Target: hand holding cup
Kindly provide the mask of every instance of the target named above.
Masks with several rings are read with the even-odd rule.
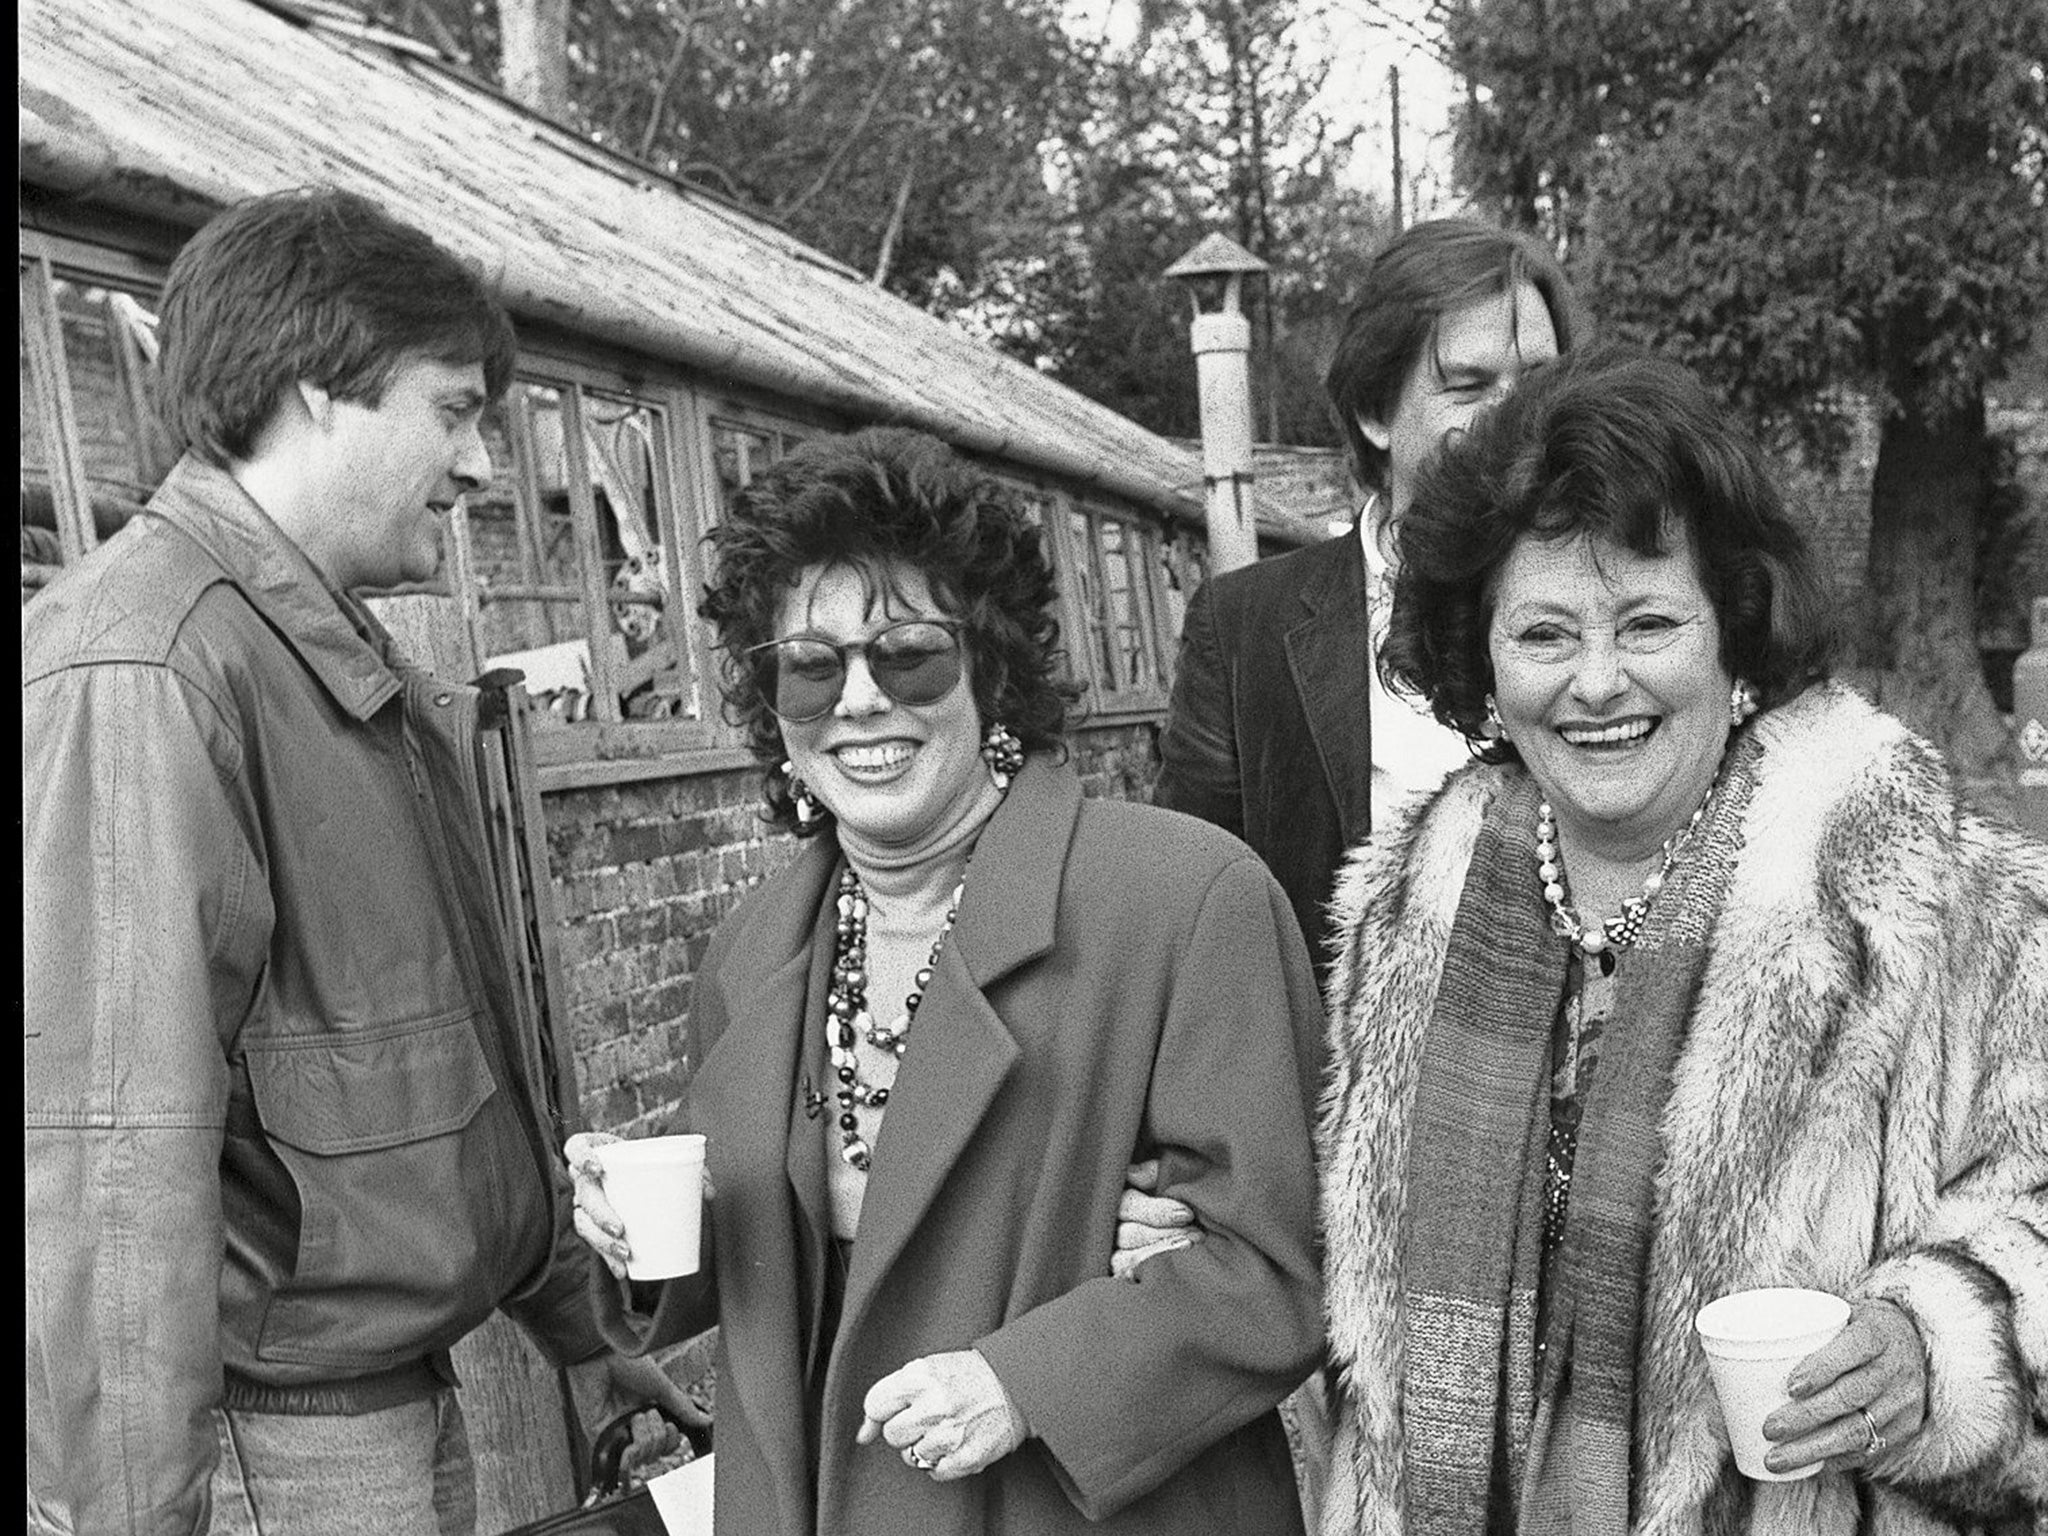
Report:
[[[694,1274],[698,1269],[701,1208],[708,1191],[703,1178],[705,1138],[698,1134],[625,1139],[598,1131],[571,1136],[564,1149],[575,1190],[574,1230],[599,1255],[615,1278],[646,1280]]]
[[[572,1224],[576,1234],[601,1258],[615,1278],[624,1279],[630,1252],[624,1236],[624,1225],[604,1193],[603,1167],[594,1154],[598,1148],[621,1139],[607,1132],[580,1132],[568,1138],[563,1151],[572,1178],[574,1201]]]
[[[1795,1368],[1841,1333],[1851,1316],[1847,1301],[1825,1292],[1789,1286],[1744,1290],[1720,1297],[1700,1310],[1695,1321],[1738,1470],[1757,1481],[1789,1481],[1818,1472],[1818,1464],[1796,1468],[1770,1465],[1772,1445],[1763,1432],[1766,1419],[1790,1401],[1789,1379]]]
[[[1916,1434],[1925,1419],[1927,1385],[1925,1348],[1911,1317],[1893,1302],[1877,1299],[1855,1303],[1848,1326],[1832,1341],[1799,1363],[1788,1378],[1791,1402],[1769,1415],[1762,1430],[1774,1444],[1767,1461],[1774,1470],[1797,1473],[1821,1465],[1837,1468],[1856,1467]]]
[[[1851,1304],[1824,1292],[1791,1287],[1735,1292],[1703,1307],[1696,1321],[1739,1470],[1757,1481],[1790,1481],[1815,1475],[1824,1467],[1855,1467],[1917,1432],[1925,1414],[1926,1372],[1923,1346],[1912,1320],[1893,1303],[1874,1300]]]

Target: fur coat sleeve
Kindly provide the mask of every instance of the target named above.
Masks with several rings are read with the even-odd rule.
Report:
[[[1638,1378],[1637,1528],[1644,1533],[1932,1533],[1963,1530],[2048,1505],[2048,848],[1962,809],[1938,753],[1845,688],[1827,685],[1753,723],[1763,747],[1726,905],[1714,918],[1708,966],[1665,1109]],[[1399,1401],[1408,1348],[1401,1315],[1402,1192],[1416,1070],[1466,865],[1487,803],[1511,769],[1473,768],[1349,865],[1333,908],[1342,946],[1330,989],[1334,1058],[1320,1123],[1332,1352],[1345,1377],[1327,1530],[1401,1531],[1405,1474]],[[1831,1473],[1799,1483],[1744,1485],[1729,1456],[1690,1319],[1714,1295],[1772,1283],[1894,1299],[1915,1318],[1928,1352],[1926,1427],[1861,1473]]]

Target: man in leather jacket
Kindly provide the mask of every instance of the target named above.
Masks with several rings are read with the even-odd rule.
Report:
[[[572,1236],[532,1023],[515,1000],[493,900],[478,774],[475,693],[409,668],[354,593],[432,578],[440,560],[440,520],[491,473],[478,421],[510,381],[515,347],[509,321],[468,267],[364,198],[314,189],[239,204],[200,230],[171,267],[161,318],[163,413],[186,451],[147,509],[24,611],[25,1134],[28,1502],[31,1531],[440,1533],[474,1529],[476,1487],[449,1361],[449,1346],[502,1307],[558,1365],[578,1367],[590,1409],[681,1398],[656,1365],[611,1357],[586,1306],[587,1251]]]

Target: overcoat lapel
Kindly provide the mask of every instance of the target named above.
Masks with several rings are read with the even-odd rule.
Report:
[[[1363,557],[1355,535],[1329,541],[1317,554],[1327,552],[1316,580],[1302,590],[1301,598],[1308,615],[1288,630],[1285,643],[1292,679],[1339,815],[1343,843],[1348,847],[1363,839],[1369,829],[1371,760],[1368,708],[1371,661]]]
[[[725,1032],[708,1053],[693,1089],[694,1123],[713,1139],[712,1168],[785,1168],[789,1176],[746,1189],[744,1198],[720,1202],[718,1248],[744,1249],[753,1261],[745,1294],[724,1294],[722,1310],[743,1307],[769,1315],[764,1326],[748,1330],[756,1345],[729,1358],[730,1390],[751,1422],[777,1492],[798,1502],[784,1513],[784,1529],[808,1529],[812,1496],[802,1414],[789,1407],[804,1400],[803,1344],[817,1332],[817,1319],[798,1317],[801,1295],[818,1296],[818,1286],[798,1287],[798,1274],[819,1275],[826,1232],[821,1131],[796,1113],[804,1131],[792,1133],[792,1104],[799,1103],[806,1020],[822,1009],[826,974],[813,960],[819,942],[820,916],[838,851],[827,839],[806,845],[786,874],[766,886],[719,972],[729,1007]]]
[[[881,1286],[982,1120],[1018,1056],[1018,1044],[988,1000],[987,989],[1004,976],[1052,948],[1059,887],[1082,796],[1077,778],[1039,759],[1024,768],[979,841],[956,923],[919,1010],[916,1037],[904,1058],[877,1141],[848,1280],[841,1330],[846,1337],[857,1333]]]

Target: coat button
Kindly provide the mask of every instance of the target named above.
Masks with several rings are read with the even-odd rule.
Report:
[[[435,695],[433,701],[437,706],[446,707],[452,702],[452,694],[444,692]]]

